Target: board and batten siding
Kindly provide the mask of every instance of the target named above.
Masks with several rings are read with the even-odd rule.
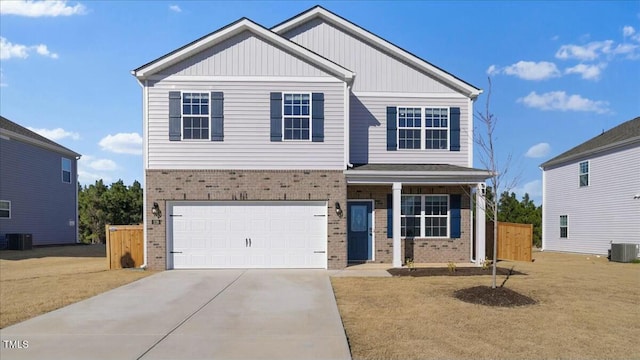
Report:
[[[354,92],[362,91],[369,92],[401,92],[416,93],[420,92],[433,93],[455,93],[455,90],[432,78],[401,61],[397,58],[320,19],[316,18],[284,33],[283,36],[331,60],[356,73],[356,77],[352,88]]]
[[[28,233],[33,235],[33,245],[71,244],[76,243],[77,208],[76,204],[77,188],[77,160],[72,156],[67,156],[13,139],[0,138],[0,200],[11,200],[11,219],[0,218],[0,240],[5,239],[5,234],[18,233]],[[71,183],[63,183],[62,178],[62,160],[63,156],[71,161]]]
[[[360,96],[352,93],[350,97],[350,162],[355,164],[378,163],[423,164],[449,164],[466,167],[470,166],[469,161],[469,143],[468,139],[470,135],[468,131],[469,124],[468,120],[469,116],[468,99],[456,97],[446,98],[431,98],[427,95],[423,98],[392,97],[386,96]],[[399,149],[395,151],[387,151],[387,141],[386,110],[387,106],[429,107],[460,107],[460,151],[438,150]]]
[[[209,76],[294,76],[317,77],[329,77],[331,76],[318,68],[292,55],[256,36],[248,30],[200,52],[195,55],[158,73],[163,76],[200,76],[204,75]]]
[[[149,104],[147,126],[148,145],[147,169],[226,169],[281,170],[342,170],[344,166],[344,84],[332,78],[328,78],[328,82],[286,81],[283,77],[283,81],[161,81],[149,84],[148,92]],[[224,100],[224,141],[191,140],[169,141],[169,91],[223,92]],[[274,142],[270,140],[270,92],[283,92],[324,93],[324,142],[298,141],[288,141]]]
[[[633,243],[640,244],[640,199],[634,199],[634,195],[640,193],[640,145],[629,147],[587,158],[580,159],[564,165],[550,168],[544,171],[543,208],[543,250],[598,254],[607,254],[611,243]],[[579,187],[579,162],[589,161],[589,187]],[[568,215],[568,238],[560,238],[560,215]]]

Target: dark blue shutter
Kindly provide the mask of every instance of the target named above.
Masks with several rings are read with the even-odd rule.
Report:
[[[223,92],[211,92],[211,109],[210,107],[211,115],[211,141],[223,141],[224,133],[224,101]]]
[[[393,238],[393,194],[387,194],[387,238]]]
[[[270,120],[271,128],[270,135],[271,141],[282,141],[282,93],[278,92],[272,92],[270,95]]]
[[[312,142],[324,142],[324,93],[312,93]]]
[[[456,194],[454,195],[450,195],[450,207],[451,227],[450,238],[461,238],[461,195]]]
[[[393,151],[397,150],[397,107],[387,107],[387,114],[386,118],[387,124],[387,151]]]
[[[169,141],[181,141],[181,91],[169,91]]]
[[[452,107],[450,110],[450,151],[460,151],[460,108],[456,107]]]

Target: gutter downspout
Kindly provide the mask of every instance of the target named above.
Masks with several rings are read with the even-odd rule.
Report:
[[[81,155],[76,157],[75,170],[76,174],[75,193],[75,222],[76,244],[80,244],[79,233],[79,197],[78,188],[79,184],[78,165],[78,161],[81,157]]]
[[[344,115],[343,113],[344,121],[344,168],[349,169],[353,167],[353,164],[350,163],[350,103],[351,85],[345,82],[344,91],[344,99],[345,103],[344,108]]]
[[[147,149],[147,116],[148,102],[147,89],[148,81],[144,79],[144,83],[139,79],[137,79],[142,89],[143,103],[143,177],[142,181],[143,191],[143,259],[143,264],[140,265],[140,268],[145,269],[147,266],[147,258],[148,254],[147,247],[147,194],[146,173],[148,152]],[[134,72],[131,73],[135,76]]]

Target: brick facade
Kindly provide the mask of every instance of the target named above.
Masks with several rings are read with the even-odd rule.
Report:
[[[401,194],[462,194],[461,215],[461,237],[457,239],[434,239],[418,238],[402,240],[402,262],[409,257],[417,263],[445,263],[450,261],[457,262],[469,262],[472,237],[471,230],[471,217],[469,188],[460,186],[404,186]],[[387,235],[387,195],[392,193],[391,185],[361,186],[350,185],[347,190],[347,196],[349,200],[374,200],[375,212],[375,251],[375,263],[392,263],[393,257],[393,240]]]
[[[328,201],[328,235],[327,256],[329,269],[343,269],[347,264],[346,220],[336,215],[334,205],[337,201],[346,209],[346,181],[342,171],[301,171],[287,170],[279,171],[225,170],[146,170],[147,212],[147,265],[150,269],[163,270],[167,268],[166,227],[166,202],[176,200],[218,200],[231,201],[282,200]],[[152,205],[156,201],[163,213],[161,224],[153,224],[151,220],[156,218],[151,213]]]

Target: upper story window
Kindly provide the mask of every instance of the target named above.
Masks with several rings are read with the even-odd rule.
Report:
[[[560,215],[560,238],[567,238],[568,236],[568,215]]]
[[[66,158],[62,158],[61,166],[62,174],[62,182],[65,183],[71,183],[71,174],[72,170],[71,169],[72,165],[71,164],[71,160]]]
[[[11,202],[6,200],[0,200],[0,219],[4,218],[5,219],[10,219],[11,217]]]
[[[589,161],[579,162],[579,186],[582,187],[589,186]]]
[[[283,93],[283,136],[284,140],[311,140],[311,97],[309,93]]]
[[[436,149],[449,150],[449,108],[420,108],[398,107],[397,109],[398,133],[398,149]]]
[[[209,116],[210,112],[209,107],[209,93],[190,93],[186,92],[182,94],[182,138],[190,140],[200,139],[209,140]]]

